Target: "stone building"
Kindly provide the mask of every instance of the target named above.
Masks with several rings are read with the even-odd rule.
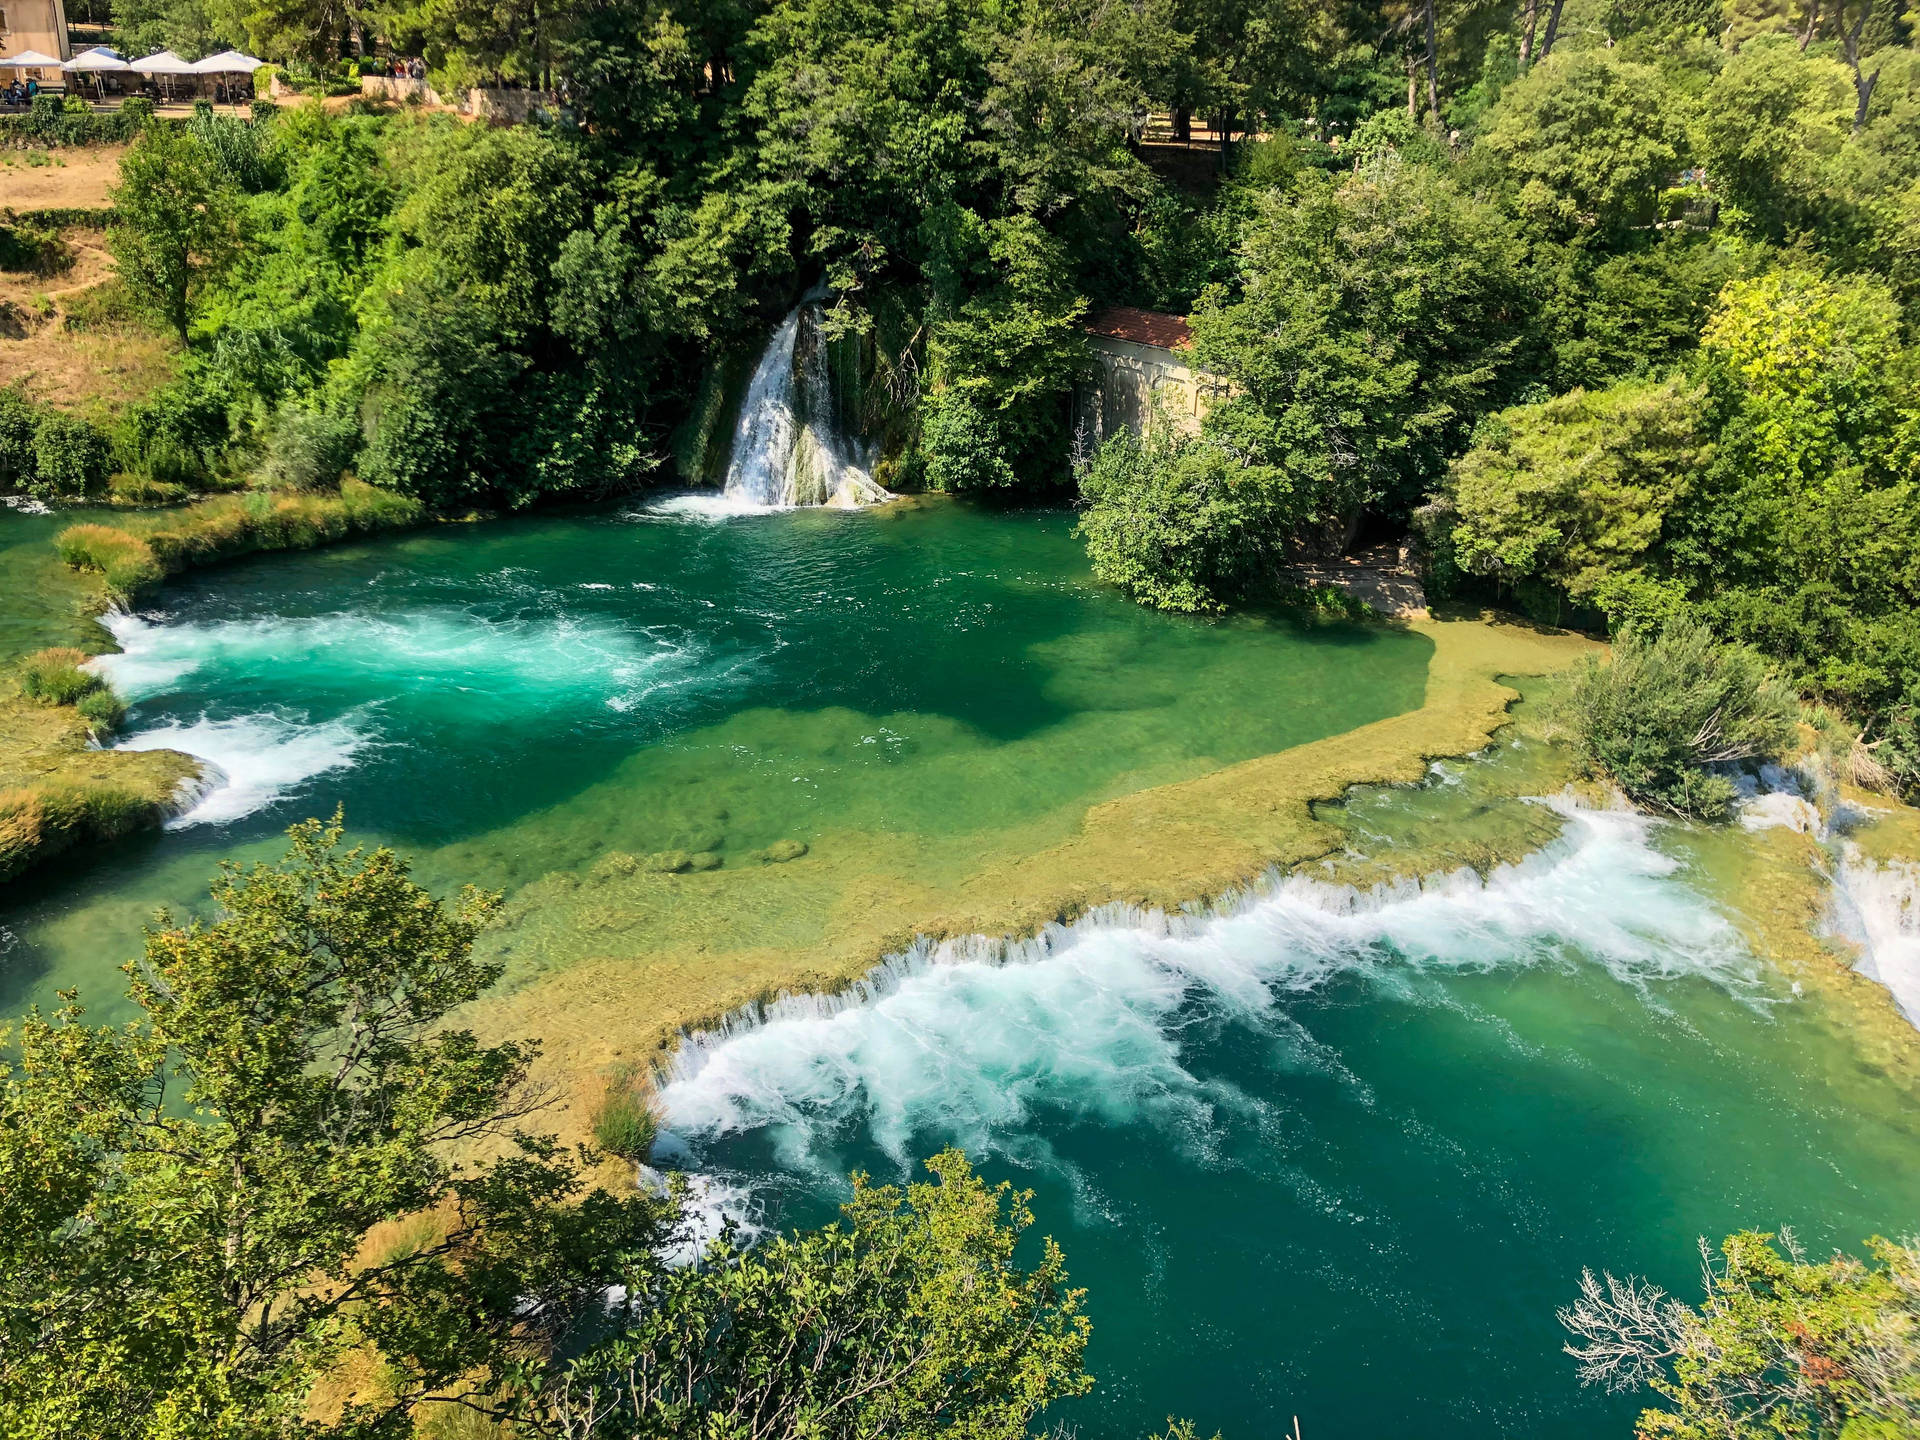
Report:
[[[72,55],[63,0],[0,0],[0,60],[32,50],[67,61]],[[43,70],[22,71],[14,70],[0,71],[0,85],[17,76],[21,79],[34,78],[45,84],[64,84],[64,75],[56,67]]]
[[[1157,411],[1181,433],[1194,433],[1208,407],[1225,391],[1224,383],[1192,365],[1189,327],[1184,318],[1128,307],[1107,307],[1092,312],[1085,325],[1098,368],[1097,380],[1079,397],[1078,426],[1081,445],[1091,449],[1122,428],[1142,434]]]

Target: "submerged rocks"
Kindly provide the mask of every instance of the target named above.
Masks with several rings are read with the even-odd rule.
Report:
[[[755,852],[752,857],[762,864],[780,864],[802,857],[808,853],[808,846],[804,843],[787,838]]]
[[[638,868],[651,873],[669,874],[710,871],[721,867],[724,859],[718,852],[710,850],[690,852],[682,848],[651,853],[638,863]]]
[[[590,877],[598,883],[630,876],[640,868],[641,862],[638,857],[624,851],[612,851],[601,857],[591,868]]]

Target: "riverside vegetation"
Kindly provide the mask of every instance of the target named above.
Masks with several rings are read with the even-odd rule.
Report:
[[[171,346],[171,378],[111,418],[0,390],[0,491],[175,508],[89,519],[60,535],[59,555],[127,598],[200,561],[706,476],[742,362],[795,297],[824,287],[823,341],[892,488],[1079,500],[1095,572],[1150,606],[1213,613],[1271,594],[1280,562],[1412,530],[1434,595],[1618,633],[1615,663],[1580,674],[1565,708],[1582,759],[1648,805],[1711,819],[1730,808],[1723,765],[1783,753],[1803,694],[1844,720],[1853,774],[1910,797],[1920,785],[1920,492],[1915,492],[1912,214],[1920,160],[1920,74],[1900,4],[1683,3],[982,5],[855,0],[581,5],[535,15],[491,7],[125,4],[118,27],[193,50],[234,42],[317,70],[372,34],[429,56],[437,77],[565,85],[535,125],[493,130],[415,112],[309,106],[159,124],[136,112],[112,229],[114,312],[142,316]],[[1083,1388],[1087,1327],[1056,1250],[1013,1264],[1026,1203],[942,1155],[931,1186],[859,1188],[842,1226],[670,1267],[678,1204],[583,1189],[581,1168],[550,1139],[519,1134],[531,1049],[476,1041],[450,1014],[496,978],[470,951],[489,899],[438,906],[389,854],[340,857],[334,832],[306,827],[285,866],[227,875],[210,926],[160,924],[134,977],[135,1024],[93,1028],[73,1007],[25,1022],[0,1112],[10,1253],[0,1410],[20,1433],[352,1434],[487,1423],[516,1434],[1021,1433],[1038,1410]],[[1658,1387],[1647,1434],[1898,1435],[1915,1421],[1913,1254],[1811,1265],[1739,1235],[1692,1312],[1632,1281],[1594,1281],[1570,1312],[1588,1379]],[[1091,362],[1078,325],[1092,300],[1191,313],[1196,357],[1231,387],[1195,437],[1161,430],[1086,452],[1073,407]],[[0,874],[47,848],[154,819],[183,770],[154,753],[145,791],[34,781],[0,795]],[[76,745],[119,708],[68,653],[28,658],[0,717]],[[1225,120],[1219,183],[1185,190],[1156,171],[1139,126],[1151,109]],[[600,1116],[606,1150],[643,1154],[653,1121],[622,1072]],[[1367,767],[1321,756],[1311,778],[1238,775],[1295,807]],[[31,144],[124,137],[45,105],[7,132]],[[1491,678],[1460,664],[1448,730],[1484,737]],[[0,255],[23,269],[57,266],[63,241],[42,226],[9,224]],[[1062,852],[1126,848],[1112,815]],[[1300,845],[1234,831],[1236,862]],[[505,1156],[454,1162],[447,1141]]]

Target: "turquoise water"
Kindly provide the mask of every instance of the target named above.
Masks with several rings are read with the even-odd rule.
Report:
[[[961,947],[903,957],[851,1003],[793,1002],[771,1023],[690,1047],[666,1095],[670,1158],[699,1167],[749,1224],[811,1223],[830,1215],[852,1167],[893,1179],[941,1143],[966,1144],[991,1175],[1024,1183],[1090,1297],[1098,1391],[1062,1414],[1086,1440],[1142,1436],[1174,1412],[1241,1440],[1301,1426],[1306,1437],[1626,1437],[1634,1403],[1579,1391],[1552,1315],[1586,1265],[1641,1272],[1691,1294],[1695,1235],[1792,1224],[1813,1248],[1920,1228],[1920,1154],[1910,1088],[1866,1066],[1743,947],[1662,830],[1629,817],[1492,806],[1441,789],[1377,792],[1352,809],[1355,846],[1457,842],[1464,853],[1560,833],[1549,850],[1511,871],[1367,896],[1297,880],[1208,922],[1106,914],[1007,953]],[[15,885],[0,916],[0,1010],[79,984],[104,1018],[152,907],[195,903],[217,856],[272,854],[285,824],[344,802],[355,833],[400,844],[440,889],[468,880],[505,889],[551,965],[681,943],[704,965],[727,946],[812,944],[902,855],[929,888],[1058,841],[1095,801],[1347,730],[1420,704],[1430,643],[1417,634],[1269,616],[1209,624],[1147,614],[1090,583],[1067,515],[996,515],[942,505],[718,520],[641,511],[562,515],[396,538],[227,567],[169,588],[158,611],[113,622],[126,651],[109,668],[135,701],[127,744],[186,746],[222,772],[177,829]],[[669,881],[601,882],[607,861],[676,849],[720,865],[710,908],[660,919]],[[47,590],[6,635],[71,625],[72,595]],[[802,860],[764,868],[755,857],[782,840],[809,846]]]
[[[1859,1065],[1833,1064],[1837,1041],[1805,1004],[1785,995],[1640,819],[1569,810],[1560,840],[1516,868],[1370,895],[1294,880],[1222,918],[1199,923],[1116,915],[1057,932],[1010,955],[923,954],[896,964],[859,1005],[796,1004],[768,1024],[690,1047],[664,1097],[672,1157],[708,1172],[731,1213],[762,1227],[827,1219],[852,1168],[904,1180],[916,1157],[953,1142],[1037,1193],[1034,1206],[1090,1297],[1098,1390],[1063,1414],[1086,1438],[1142,1436],[1171,1412],[1232,1436],[1278,1436],[1297,1414],[1306,1437],[1627,1437],[1636,1401],[1579,1389],[1554,1316],[1586,1266],[1649,1275],[1681,1295],[1698,1294],[1696,1236],[1791,1226],[1815,1252],[1920,1223],[1920,1146],[1909,1090]]]
[[[544,876],[584,874],[604,856],[685,850],[751,872],[757,852],[784,841],[810,846],[807,864],[790,866],[817,917],[875,859],[910,847],[932,883],[991,859],[1015,832],[1026,849],[1070,833],[1092,802],[1324,736],[1419,705],[1431,643],[1416,634],[1274,617],[1208,624],[1146,613],[1091,582],[1066,513],[991,515],[948,504],[894,505],[876,511],[714,518],[641,509],[581,513],[446,529],[224,567],[169,586],[155,611],[109,618],[123,651],[104,664],[133,706],[124,745],[186,749],[217,766],[216,782],[170,833],[53,869],[17,887],[0,919],[14,937],[0,965],[0,1011],[78,983],[107,1010],[152,907],[193,904],[219,855],[271,853],[287,823],[343,805],[353,832],[404,848],[437,887],[473,882],[513,893]],[[643,941],[606,934],[604,907],[546,925],[547,964]],[[741,944],[776,944],[799,919],[758,914]]]

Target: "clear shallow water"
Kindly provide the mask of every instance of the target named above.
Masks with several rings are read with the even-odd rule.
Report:
[[[0,918],[14,938],[0,965],[0,1009],[79,983],[105,1002],[152,906],[192,904],[218,855],[270,853],[288,822],[344,804],[352,830],[412,852],[428,882],[518,889],[555,874],[587,873],[607,853],[713,852],[730,871],[783,840],[810,846],[809,875],[912,844],[929,884],[976,866],[1015,830],[1028,847],[1068,833],[1095,801],[1346,730],[1420,704],[1430,643],[1416,634],[1272,618],[1210,624],[1148,614],[1091,583],[1067,514],[988,515],[952,505],[895,505],[857,514],[711,515],[670,503],[659,510],[585,513],[426,533],[225,567],[167,588],[159,611],[109,620],[123,651],[101,663],[133,705],[125,745],[185,748],[218,766],[214,784],[168,833],[22,885]],[[547,958],[621,952],[622,935],[568,935],[569,915],[542,933]],[[779,943],[783,917],[755,917],[747,943]]]
[[[955,1142],[1025,1186],[1091,1298],[1099,1390],[1064,1414],[1087,1437],[1141,1436],[1171,1411],[1233,1436],[1278,1435],[1297,1413],[1308,1436],[1627,1436],[1636,1403],[1579,1391],[1552,1315],[1586,1265],[1650,1274],[1684,1295],[1697,1289],[1694,1237],[1792,1224],[1815,1249],[1920,1225],[1920,1152],[1909,1090],[1867,1070],[1831,1064],[1836,1041],[1804,1004],[1788,1000],[1638,818],[1572,811],[1549,849],[1512,869],[1364,895],[1295,878],[1217,919],[1103,915],[1009,953],[921,952],[895,963],[856,1004],[796,1001],[769,1023],[689,1047],[663,1097],[676,1155],[755,1197],[745,1213],[761,1226],[827,1219],[851,1168],[904,1177],[916,1156]]]

